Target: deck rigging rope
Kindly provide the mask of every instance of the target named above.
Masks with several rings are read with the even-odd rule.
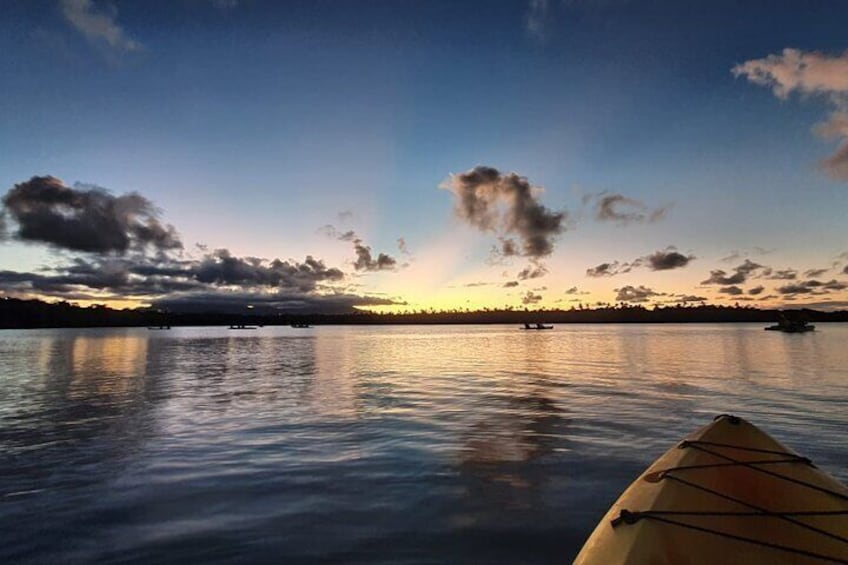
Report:
[[[637,513],[630,512],[623,509],[619,518],[623,523],[632,524],[641,519],[649,519],[702,532],[721,536],[736,540],[809,557],[837,563],[848,563],[848,560],[837,557],[821,554],[803,549],[765,541],[711,529],[704,527],[674,520],[653,514]]]
[[[736,465],[743,466],[756,471],[818,491],[822,492],[843,500],[848,500],[848,495],[811,483],[790,477],[765,469],[759,467],[753,466],[752,462],[741,461],[728,456],[703,447],[704,445],[719,446],[747,451],[764,452],[789,456],[793,458],[793,454],[785,452],[762,450],[740,446],[736,446],[729,444],[720,444],[712,442],[706,442],[698,440],[688,440],[681,443],[680,448],[692,447],[709,454],[726,460]],[[798,458],[798,462],[806,462],[810,460],[804,458]]]
[[[815,467],[809,459],[789,452],[755,448],[700,440],[685,440],[678,447],[683,448],[690,447],[727,461],[720,463],[678,466],[660,470],[646,475],[645,479],[651,482],[656,482],[663,479],[669,479],[753,509],[753,512],[673,511],[650,510],[646,511],[630,511],[622,508],[619,516],[612,520],[613,527],[623,524],[633,524],[642,519],[649,519],[699,531],[818,559],[841,563],[848,563],[845,559],[817,553],[803,549],[760,540],[675,520],[668,516],[702,516],[769,517],[778,518],[848,545],[848,538],[808,524],[794,518],[805,516],[829,516],[848,515],[848,509],[829,511],[801,511],[775,512],[682,478],[672,473],[678,471],[723,467],[741,466],[783,480],[830,495],[841,500],[848,500],[848,495],[814,484],[780,474],[758,466],[791,463],[800,463]],[[785,456],[785,459],[741,461],[707,447],[717,447],[765,454]]]

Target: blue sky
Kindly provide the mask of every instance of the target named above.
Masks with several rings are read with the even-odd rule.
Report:
[[[35,176],[54,176],[71,189],[76,181],[106,187],[115,197],[135,190],[159,210],[159,222],[174,225],[182,243],[181,262],[222,261],[209,253],[225,247],[233,257],[279,258],[299,265],[309,254],[345,275],[298,289],[225,278],[175,294],[163,287],[86,286],[78,281],[42,292],[22,276],[6,276],[5,294],[147,304],[172,298],[206,300],[220,292],[249,301],[301,298],[310,305],[331,294],[365,305],[369,296],[410,306],[566,306],[580,301],[666,303],[695,295],[720,304],[742,299],[763,307],[808,303],[845,306],[845,214],[848,204],[845,175],[819,166],[848,136],[838,119],[848,96],[839,76],[848,66],[845,2],[671,2],[630,0],[302,2],[184,0],[149,2],[82,0],[8,1],[0,22],[0,118],[0,180],[3,193]],[[567,218],[550,232],[553,250],[543,255],[490,253],[504,238],[525,236],[503,224],[485,229],[455,211],[461,192],[451,177],[482,165],[525,177],[538,188],[532,199],[549,211],[567,210]],[[25,238],[15,208],[6,208],[7,237],[0,247],[0,270],[63,276],[78,258],[99,272],[122,268],[138,280],[126,249],[80,250],[48,237]],[[746,258],[761,266],[740,284],[703,284],[716,269],[731,273]],[[686,260],[672,268],[652,269],[643,259],[672,245]],[[586,270],[613,261],[637,265],[612,276],[590,277]],[[794,63],[787,47],[810,59],[805,75],[780,74]],[[614,215],[600,216],[601,194],[621,196]],[[545,276],[517,279],[530,265],[543,265]],[[769,279],[768,271],[795,269],[796,279]],[[821,123],[835,123],[830,140],[813,131]],[[511,202],[505,191],[495,205],[508,212]],[[181,281],[197,281],[197,270],[180,273]],[[144,261],[166,261],[147,248]],[[374,261],[357,262],[366,246]],[[395,261],[376,266],[379,252]],[[828,267],[828,271],[805,277],[804,271]],[[646,220],[655,209],[665,212],[655,221]]]

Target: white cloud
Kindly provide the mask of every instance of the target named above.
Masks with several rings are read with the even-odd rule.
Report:
[[[816,127],[816,132],[823,137],[837,140],[841,143],[834,153],[820,162],[820,166],[833,178],[839,180],[848,180],[848,50],[839,55],[830,55],[819,52],[804,52],[798,49],[786,48],[779,54],[771,54],[764,58],[750,60],[733,67],[732,71],[735,76],[745,76],[750,82],[771,88],[775,95],[782,99],[786,99],[794,92],[804,95],[824,95],[834,107],[829,119]]]
[[[64,16],[74,28],[85,36],[88,41],[96,45],[104,46],[116,52],[128,52],[140,50],[142,45],[128,36],[124,30],[117,22],[117,11],[113,6],[102,9],[98,8],[92,0],[61,0],[61,5]]]
[[[832,56],[819,52],[804,52],[797,49],[787,48],[779,55],[773,54],[761,59],[754,59],[735,66],[732,71],[735,76],[746,76],[749,81],[772,88],[776,96],[786,99],[793,91],[809,94],[834,94],[842,96],[848,94],[848,51],[838,56]]]

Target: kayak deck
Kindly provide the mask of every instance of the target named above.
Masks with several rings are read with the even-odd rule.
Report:
[[[660,563],[848,563],[848,489],[818,469],[807,459],[796,454],[744,419],[723,414],[665,453],[628,487],[603,518],[574,561],[579,564]]]

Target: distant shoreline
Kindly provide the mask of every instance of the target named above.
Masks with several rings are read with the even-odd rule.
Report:
[[[165,312],[147,309],[116,310],[104,306],[82,307],[66,303],[48,303],[38,300],[23,300],[3,297],[0,301],[0,329],[78,328],[115,327],[185,327],[245,325],[254,326],[285,326],[295,324],[322,325],[467,325],[544,323],[542,324],[641,324],[734,323],[775,323],[781,315],[814,323],[848,322],[848,310],[828,312],[808,309],[784,310],[764,310],[741,306],[668,306],[649,309],[641,306],[620,305],[590,309],[552,310],[486,310],[463,312],[425,312],[380,314],[367,312],[295,314],[289,313]]]

